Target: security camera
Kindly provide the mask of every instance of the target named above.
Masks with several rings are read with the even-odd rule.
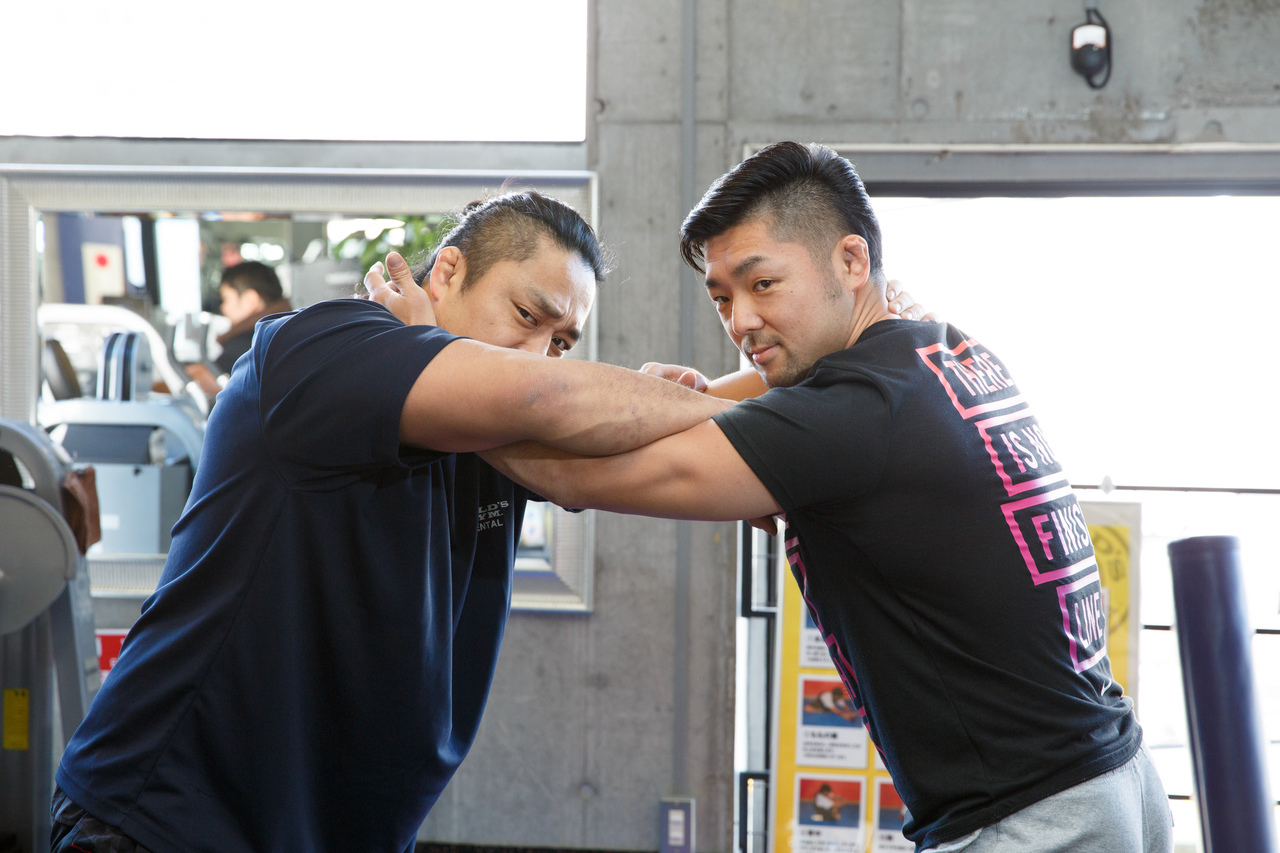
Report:
[[[1111,69],[1111,39],[1108,24],[1101,14],[1094,8],[1086,8],[1086,22],[1073,28],[1071,35],[1071,62],[1073,69],[1083,77],[1091,88],[1101,89],[1109,80]]]

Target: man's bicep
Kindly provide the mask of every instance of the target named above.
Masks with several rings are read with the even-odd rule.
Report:
[[[533,357],[517,351],[492,347],[461,338],[445,348],[422,370],[405,400],[400,423],[400,439],[404,444],[444,452],[468,452],[492,448],[527,437],[527,430],[518,415],[528,397],[539,393],[539,376],[527,362]]]
[[[844,382],[830,387],[803,386],[774,389],[757,400],[740,403],[716,419],[736,447],[787,511],[865,497],[877,485],[887,457],[890,417],[887,403],[877,388],[869,384]]]

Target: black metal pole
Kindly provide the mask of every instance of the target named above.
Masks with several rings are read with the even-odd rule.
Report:
[[[1169,544],[1177,631],[1205,853],[1277,853],[1262,725],[1254,687],[1249,619],[1239,560],[1238,541],[1233,537],[1209,536],[1180,540]]]

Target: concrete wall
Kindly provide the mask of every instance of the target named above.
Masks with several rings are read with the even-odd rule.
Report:
[[[1096,93],[1068,68],[1067,33],[1084,18],[1079,0],[1027,4],[1011,0],[699,0],[697,7],[697,192],[739,159],[744,145],[789,138],[837,143],[1280,143],[1280,0],[1099,0],[1115,34],[1114,72],[1108,87]],[[698,800],[698,847],[706,852],[732,849],[734,616],[736,597],[732,525],[694,525],[689,596],[677,595],[674,523],[604,515],[599,520],[594,613],[586,615],[515,615],[477,746],[423,828],[423,837],[445,842],[654,850],[658,845],[657,802],[665,794],[693,794]],[[588,139],[585,146],[495,146],[0,140],[0,162],[47,162],[526,168],[592,168],[600,173],[600,231],[618,254],[618,266],[599,299],[600,358],[627,365],[678,358],[680,269],[675,238],[683,215],[681,175],[682,0],[592,0],[593,48]],[[696,364],[708,373],[731,369],[737,359],[707,305],[692,321]],[[681,607],[690,624],[688,648],[674,647]],[[687,691],[672,671],[687,662]]]
[[[1123,143],[1272,142],[1280,140],[1280,4],[1274,0],[1139,0],[1099,5],[1113,30],[1114,70],[1108,86],[1095,93],[1068,66],[1069,31],[1083,20],[1082,3],[1060,0],[1031,4],[1007,0],[867,0],[857,3],[810,0],[743,0],[729,3],[723,27],[727,70],[705,72],[727,78],[727,137],[735,153],[739,143],[797,137],[833,142],[890,143]]]
[[[621,849],[658,849],[658,798],[678,794],[696,796],[699,849],[729,849],[733,826],[733,718],[736,585],[734,525],[694,525],[689,600],[676,594],[676,523],[601,514],[597,530],[595,612],[587,617],[519,615],[512,619],[483,727],[471,754],[424,826],[422,837],[448,841]],[[598,298],[600,359],[635,367],[649,360],[676,361],[679,355],[681,266],[676,235],[686,210],[681,205],[681,1],[655,2],[596,2],[588,167],[600,170],[600,229],[617,256],[617,268]],[[698,89],[700,115],[714,122],[699,125],[698,190],[723,172],[733,156],[722,139],[726,112],[724,4],[706,4],[699,48],[721,79],[702,79]],[[737,368],[736,354],[705,297],[700,295],[695,317],[695,364],[712,375]],[[681,696],[673,668],[686,660],[674,643],[679,607],[689,608],[688,692]],[[478,801],[503,804],[492,813],[476,808]]]

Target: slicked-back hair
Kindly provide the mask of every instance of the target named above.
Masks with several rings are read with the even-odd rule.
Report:
[[[864,186],[852,163],[824,145],[781,142],[766,147],[742,162],[716,181],[685,219],[681,229],[681,254],[687,264],[702,273],[706,242],[745,222],[767,218],[777,239],[789,242],[802,242],[808,246],[816,262],[825,263],[838,239],[848,234],[859,234],[868,245],[871,279],[883,282],[881,232]]]
[[[593,230],[571,206],[533,190],[526,190],[473,201],[454,216],[454,225],[426,259],[412,268],[414,280],[421,286],[427,279],[441,249],[450,246],[457,247],[468,263],[462,286],[464,292],[497,263],[504,260],[527,261],[536,255],[541,240],[548,239],[555,245],[578,256],[591,268],[597,285],[602,284],[609,271],[605,254]]]
[[[283,289],[277,274],[271,267],[257,261],[246,261],[224,269],[219,286],[228,286],[241,294],[250,289],[256,291],[267,305],[283,299]]]

